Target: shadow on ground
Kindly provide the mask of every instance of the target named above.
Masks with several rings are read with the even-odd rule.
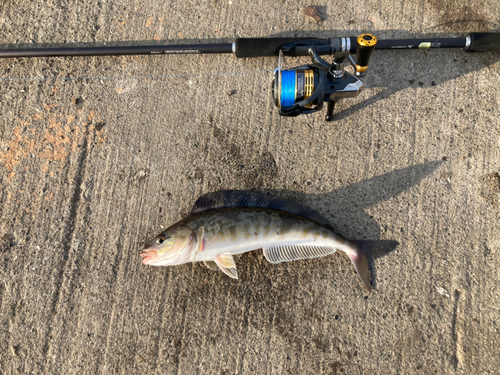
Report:
[[[332,224],[335,230],[342,233],[342,227],[363,227],[366,232],[362,234],[365,239],[350,239],[359,245],[369,260],[372,270],[374,287],[376,287],[376,278],[375,259],[382,257],[395,250],[399,243],[392,240],[379,240],[381,231],[379,223],[364,209],[377,205],[398,195],[414,186],[441,166],[442,161],[435,161],[412,166],[391,172],[324,194],[308,194],[300,192],[293,192],[286,190],[272,190],[267,192],[273,195],[290,198],[300,202],[314,202],[314,208],[318,209],[325,215],[325,210],[320,208],[326,208],[326,216]],[[344,214],[347,209],[350,215]]]

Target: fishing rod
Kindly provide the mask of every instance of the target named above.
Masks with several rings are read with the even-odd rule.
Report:
[[[461,48],[468,52],[500,52],[500,33],[471,33],[464,37],[454,38],[428,38],[379,40],[372,34],[362,34],[357,37],[348,37],[324,39],[312,38],[237,38],[233,43],[211,44],[129,46],[70,48],[20,49],[0,50],[0,58],[25,57],[82,56],[165,54],[233,54],[238,58],[278,56],[278,67],[274,72],[272,90],[274,102],[282,116],[295,116],[317,112],[327,103],[326,121],[332,121],[335,105],[338,100],[357,96],[365,86],[362,80],[366,73],[374,50],[399,50],[449,48]],[[282,60],[286,57],[307,56],[312,58],[312,63],[289,69],[282,69]],[[354,75],[344,69],[347,62],[354,68]],[[329,55],[333,57],[331,64],[319,56]]]

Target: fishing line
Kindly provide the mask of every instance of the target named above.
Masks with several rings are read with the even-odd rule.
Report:
[[[280,100],[282,106],[290,106],[294,104],[296,99],[296,78],[295,71],[291,70],[281,70],[281,96]]]

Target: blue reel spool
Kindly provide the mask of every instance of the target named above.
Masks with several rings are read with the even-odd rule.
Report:
[[[281,70],[281,93],[280,100],[281,106],[292,106],[296,101],[296,70]]]
[[[277,107],[289,107],[300,101],[307,99],[311,96],[317,84],[317,73],[315,73],[313,69],[294,69],[290,70],[281,70],[277,72],[275,79],[275,92],[273,93]],[[305,107],[312,108],[312,103]]]

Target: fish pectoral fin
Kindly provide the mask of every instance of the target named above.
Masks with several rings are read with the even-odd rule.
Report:
[[[204,228],[202,225],[197,231],[197,245],[196,254],[197,254],[202,251],[203,247],[204,233]]]
[[[191,261],[194,262],[198,254],[203,250],[204,236],[204,227],[202,226],[197,230],[196,235],[196,248],[193,254],[192,259]]]
[[[218,271],[219,270],[220,270],[216,262],[214,261],[205,261],[203,262],[206,267],[212,270]]]
[[[279,246],[274,246],[266,248],[263,248],[263,254],[268,261],[272,263],[278,263],[298,260],[322,257],[335,253],[337,249],[335,247],[325,246],[303,245],[281,245]]]
[[[238,279],[238,275],[236,265],[234,261],[233,256],[229,253],[223,253],[225,254],[220,254],[215,257],[214,261],[220,269],[223,272],[230,277],[236,279]]]

